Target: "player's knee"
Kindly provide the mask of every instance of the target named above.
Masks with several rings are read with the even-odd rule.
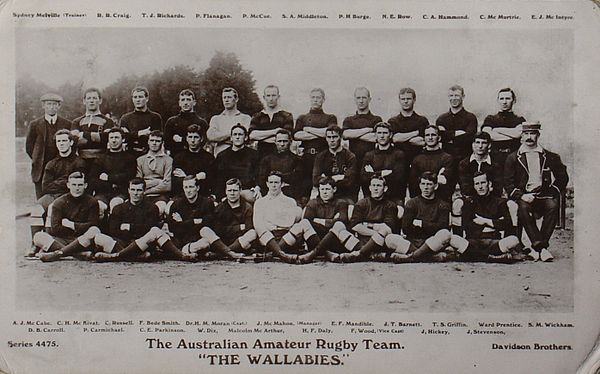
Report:
[[[300,207],[296,207],[294,212],[295,214],[295,222],[299,222],[302,218],[302,209]]]
[[[449,230],[445,229],[440,229],[435,235],[436,240],[440,241],[442,243],[448,243],[450,240],[452,236],[452,235]]]
[[[516,248],[520,243],[518,238],[516,236],[512,235],[502,239],[500,242],[501,247],[503,247],[509,250]]]
[[[113,209],[117,206],[123,203],[125,201],[120,197],[116,197],[112,199],[111,200],[109,203],[110,213],[112,213]]]
[[[343,230],[346,230],[346,227],[344,223],[340,221],[336,221],[338,222],[335,222],[331,229],[332,232],[337,233],[338,233]]]
[[[252,229],[248,231],[241,237],[244,237],[246,241],[251,242],[257,239],[259,237],[254,229]]]
[[[211,242],[219,239],[217,235],[211,228],[207,227],[204,227],[200,229],[200,235],[204,238],[205,238]]]
[[[452,207],[452,214],[457,216],[462,214],[462,209],[464,205],[464,203],[462,199],[457,199],[453,202]]]
[[[42,247],[47,246],[53,241],[53,238],[48,234],[44,232],[38,232],[33,236],[32,240],[34,245],[38,247]]]
[[[35,204],[30,209],[30,213],[31,217],[43,217],[43,216],[45,212],[43,207],[41,206],[43,205]]]
[[[385,238],[380,233],[376,232],[372,235],[371,239],[377,244],[381,246],[383,246],[385,243]]]
[[[268,231],[266,231],[259,237],[259,241],[263,246],[267,244],[270,240],[274,239],[274,237],[272,233]]]
[[[402,219],[402,218],[404,214],[404,207],[400,205],[398,205],[397,208],[397,217],[398,219]]]

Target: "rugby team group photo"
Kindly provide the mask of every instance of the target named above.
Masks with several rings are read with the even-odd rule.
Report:
[[[31,247],[21,249],[28,258],[50,263],[68,257],[95,262],[173,260],[195,262],[219,259],[246,262],[280,261],[292,264],[306,264],[314,261],[347,262],[371,261],[401,263],[464,261],[506,263],[553,260],[551,236],[557,226],[569,178],[561,156],[541,146],[545,124],[514,114],[518,88],[486,88],[485,95],[497,99],[498,112],[479,119],[464,107],[464,89],[458,84],[447,88],[449,110],[431,121],[416,113],[417,92],[408,86],[397,90],[400,112],[387,120],[370,111],[371,94],[367,86],[354,89],[355,114],[342,119],[326,110],[326,90],[317,87],[305,93],[308,112],[296,117],[280,106],[280,91],[276,84],[262,88],[264,109],[255,114],[238,111],[239,94],[235,87],[221,87],[222,112],[204,120],[197,112],[196,91],[191,88],[178,92],[180,112],[164,121],[160,113],[152,111],[152,98],[145,86],[130,87],[133,110],[118,118],[102,113],[102,91],[94,87],[82,91],[82,115],[72,120],[61,117],[61,92],[39,92],[43,116],[28,123],[25,147],[31,161],[31,179],[37,200],[30,210]]]

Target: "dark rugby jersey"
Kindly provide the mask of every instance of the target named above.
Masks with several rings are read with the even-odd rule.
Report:
[[[343,130],[354,129],[373,128],[376,124],[383,121],[381,117],[373,114],[369,111],[368,113],[362,114],[357,113],[344,119],[342,126]],[[358,139],[349,139],[349,150],[354,153],[360,165],[365,154],[374,149],[374,143],[365,141]]]
[[[199,187],[199,192],[201,195],[208,196],[212,190],[212,185],[215,175],[215,159],[211,154],[202,149],[197,152],[192,152],[188,150],[185,150],[175,155],[173,163],[173,170],[178,168],[184,171],[186,175],[195,175],[201,172],[206,173],[206,179],[202,180],[197,180],[197,184]],[[172,179],[173,186],[172,187],[173,195],[179,196],[183,196],[182,184],[184,177],[175,177],[173,174]]]
[[[488,180],[492,182],[493,189],[491,194],[498,197],[502,195],[503,185],[503,167],[495,161],[494,157],[490,156],[491,164],[487,162],[478,163],[476,160],[471,160],[470,156],[460,161],[459,165],[458,174],[460,183],[461,193],[465,196],[475,196],[476,194],[473,183],[473,178],[476,172],[485,172],[488,176]]]
[[[291,132],[293,131],[294,123],[292,114],[284,110],[280,110],[277,112],[273,113],[272,120],[268,114],[263,111],[258,112],[253,115],[250,123],[249,132],[250,133],[255,130],[272,130],[278,128],[286,129]],[[257,151],[259,155],[260,160],[269,154],[273,153],[277,150],[275,144],[262,141],[258,141]]]
[[[466,239],[501,239],[500,231],[503,231],[512,226],[512,220],[505,199],[489,195],[485,196],[476,196],[466,200],[462,210],[462,220],[466,233]],[[489,229],[484,232],[484,226],[478,225],[473,222],[476,215],[493,220],[493,231],[489,231]]]
[[[230,243],[249,230],[253,229],[253,212],[252,205],[242,199],[238,207],[232,208],[228,201],[223,201],[215,208],[213,224],[213,228],[225,243]]]
[[[397,199],[406,197],[406,187],[408,180],[408,171],[406,168],[405,156],[403,151],[396,148],[392,145],[386,150],[382,150],[377,147],[365,154],[360,172],[361,179],[361,183],[363,187],[363,191],[368,191],[368,187],[372,176],[376,173],[382,170],[392,170],[392,174],[385,177],[388,188],[387,194],[391,198]],[[369,172],[364,169],[369,164],[375,172]]]
[[[235,151],[230,147],[221,152],[217,157],[215,162],[216,180],[215,186],[213,190],[217,196],[224,196],[225,186],[225,182],[231,178],[238,178],[242,184],[242,189],[250,189],[257,185],[258,154],[255,150],[245,147]]]
[[[98,201],[92,196],[85,194],[78,197],[74,197],[69,193],[63,195],[54,201],[49,211],[50,219],[50,225],[49,232],[51,235],[67,239],[74,239],[82,234],[91,227],[98,225],[99,219],[99,208]],[[74,230],[63,226],[61,221],[65,218],[74,222]]]
[[[170,231],[174,234],[174,238],[181,244],[186,244],[200,239],[199,229],[206,226],[211,227],[211,223],[213,218],[214,208],[213,200],[202,195],[198,195],[196,200],[191,204],[186,197],[177,198],[170,207],[167,219]],[[181,217],[182,221],[177,221],[172,217],[177,214]],[[201,223],[195,223],[193,219],[202,219]]]
[[[336,194],[339,197],[352,197],[359,186],[355,182],[357,178],[357,168],[355,155],[351,152],[343,148],[334,155],[328,149],[318,154],[315,159],[313,170],[313,186],[318,187],[318,182],[322,175],[329,176],[344,174],[344,179],[336,182],[337,189]]]
[[[445,169],[443,173],[447,180],[447,185],[439,185],[438,190],[439,197],[445,199],[449,199],[455,187],[450,185],[454,178],[455,172],[453,168],[452,156],[439,148],[433,151],[425,150],[419,155],[414,158],[410,169],[409,190],[413,197],[420,195],[419,181],[422,174],[427,171],[431,172],[437,175],[439,171],[443,168]]]
[[[330,125],[337,125],[337,119],[335,115],[326,113],[321,109],[316,110],[312,108],[309,113],[300,115],[296,121],[296,125],[294,129],[294,133],[303,130],[304,127],[326,128]],[[327,142],[323,137],[318,139],[306,140],[302,141],[305,153],[315,154],[323,150],[327,149]]]
[[[440,132],[441,137],[444,150],[459,160],[470,155],[472,149],[471,146],[475,133],[476,135],[478,123],[476,116],[463,108],[456,113],[449,111],[439,116],[436,121],[437,126],[443,126],[445,130]],[[467,132],[461,135],[456,135],[457,129]]]
[[[402,221],[402,230],[409,240],[416,239],[426,239],[432,236],[441,229],[448,228],[449,224],[450,204],[436,197],[434,199],[428,200],[421,196],[416,197],[408,200],[405,207],[404,215]],[[422,227],[415,226],[413,222],[416,218],[422,221]]]
[[[49,161],[44,170],[42,181],[42,190],[44,194],[59,194],[68,192],[67,183],[69,175],[73,172],[78,171],[85,172],[86,168],[85,161],[76,155],[72,150],[68,157],[61,157],[60,155]]]
[[[262,191],[267,191],[266,183],[268,176],[271,171],[279,171],[282,175],[283,182],[289,184],[289,186],[284,187],[283,191],[285,195],[296,198],[298,197],[300,192],[299,189],[303,174],[303,165],[300,157],[288,150],[280,153],[274,152],[264,157],[259,163],[258,178],[258,182]]]
[[[113,210],[109,218],[109,234],[115,238],[127,241],[132,241],[139,238],[145,234],[153,227],[158,227],[160,218],[158,206],[147,200],[142,200],[139,204],[133,205],[129,200],[116,206]],[[130,225],[130,230],[121,230],[121,224],[125,223]]]
[[[94,160],[90,174],[93,188],[96,194],[105,194],[109,196],[119,194],[123,194],[127,195],[128,183],[136,174],[136,160],[134,156],[126,152],[113,152],[107,151]],[[107,181],[100,180],[99,175],[105,173],[109,176]]]
[[[201,127],[201,135],[203,139],[206,139],[206,133],[209,126],[206,120],[198,115],[196,112],[191,111],[189,112],[180,112],[178,115],[170,117],[166,122],[164,131],[165,143],[165,148],[170,151],[172,157],[187,148],[187,144],[186,139],[188,126],[195,124]],[[172,139],[174,135],[178,135],[182,137],[181,142],[176,142]]]
[[[138,136],[138,131],[146,129],[150,126],[150,130],[162,130],[162,117],[157,113],[150,110],[140,111],[135,110],[135,111],[124,114],[120,121],[120,127],[128,130],[127,138],[128,148],[130,150],[137,154],[146,153],[148,150],[148,135]]]
[[[331,200],[326,202],[321,199],[321,197],[317,197],[317,198],[310,200],[305,207],[304,216],[305,219],[309,220],[319,235],[323,236],[337,221],[343,222],[347,226],[349,222],[348,215],[348,203],[342,200],[334,198]],[[313,221],[317,218],[326,220],[324,225]],[[338,218],[334,219],[334,218],[338,214]]]
[[[406,117],[400,113],[396,116],[389,119],[388,122],[392,128],[392,132],[395,134],[399,132],[406,133],[418,130],[419,132],[419,136],[424,137],[425,128],[430,124],[426,117],[419,115],[414,111],[410,117]],[[421,152],[422,148],[423,147],[410,144],[409,142],[399,143],[402,150],[404,151],[407,158],[407,162],[411,162],[414,157]]]
[[[495,128],[501,127],[514,128],[525,121],[525,118],[516,115],[511,111],[509,112],[499,112],[494,115],[488,115],[484,120],[482,128],[488,127]],[[516,139],[497,141],[492,141],[492,147],[491,149],[493,153],[499,152],[506,153],[510,153],[516,151],[520,146],[520,139]]]
[[[104,130],[106,130],[116,126],[113,120],[103,114],[97,113],[99,114],[87,115],[83,115],[73,120],[71,127],[72,130],[78,130],[83,133],[83,141],[78,142],[77,147],[79,150],[90,149],[105,149],[108,137]]]
[[[361,223],[386,223],[390,228],[394,228],[395,222],[397,218],[397,206],[390,200],[384,198],[384,199],[377,200],[371,197],[367,197],[360,200],[355,204],[351,219],[350,226],[353,227]]]

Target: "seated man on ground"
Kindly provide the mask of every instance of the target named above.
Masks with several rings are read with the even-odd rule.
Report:
[[[332,230],[335,225],[335,231],[346,227],[349,222],[348,213],[348,204],[345,199],[341,199],[336,196],[337,188],[334,179],[327,177],[321,177],[318,182],[318,196],[307,203],[304,213],[304,219],[308,220],[311,225],[317,233],[319,241],[316,255],[325,254],[326,258],[332,258],[332,253],[342,253],[347,251]]]
[[[123,203],[115,207],[109,219],[109,235],[101,233],[95,235],[94,242],[99,250],[94,256],[95,261],[146,260],[152,257],[156,257],[160,254],[158,248],[171,258],[187,261],[194,261],[196,256],[182,253],[172,242],[167,234],[158,228],[160,219],[158,207],[144,197],[146,187],[144,179],[134,178],[129,183],[128,191],[129,199]]]
[[[45,262],[55,261],[64,256],[75,255],[80,255],[84,258],[91,257],[91,253],[81,254],[90,246],[95,235],[101,231],[97,227],[99,220],[99,205],[96,199],[85,192],[87,185],[84,174],[80,172],[73,172],[68,177],[67,186],[70,192],[63,195],[53,202],[48,218],[50,225],[47,232],[37,232],[32,239],[35,247],[34,252],[39,251],[38,257]]]
[[[439,262],[448,261],[451,257],[444,251],[449,245],[460,254],[465,252],[469,244],[467,240],[457,235],[452,235],[448,229],[449,225],[450,203],[436,196],[436,191],[438,187],[438,176],[432,172],[428,171],[422,174],[419,179],[420,195],[407,201],[403,219],[402,230],[406,238],[400,235],[391,235],[386,238],[386,245],[397,254],[409,255],[408,261],[434,261]]]
[[[282,186],[282,175],[274,170],[267,179],[268,194],[257,200],[254,206],[253,222],[259,241],[267,250],[285,262],[296,264],[304,264],[312,261],[316,254],[316,247],[319,241],[315,231],[306,219],[301,220],[302,210],[293,198],[284,195],[281,190]],[[307,242],[308,252],[303,253],[302,238]]]
[[[472,180],[476,196],[466,199],[462,212],[463,221],[469,246],[465,252],[460,256],[462,260],[500,262],[510,262],[514,260],[511,252],[520,244],[518,238],[513,235],[507,235],[503,239],[501,232],[511,228],[512,222],[506,199],[491,195],[491,182],[485,172],[476,172]]]
[[[334,254],[328,254],[328,260],[335,262],[352,262],[364,259],[370,259],[378,261],[401,261],[405,256],[391,256],[385,245],[386,237],[392,234],[397,217],[397,209],[396,204],[384,196],[387,189],[385,178],[379,174],[374,174],[371,178],[369,189],[371,195],[358,201],[354,208],[350,222],[350,226],[358,238],[348,231],[342,223],[338,221],[330,230],[350,253]]]

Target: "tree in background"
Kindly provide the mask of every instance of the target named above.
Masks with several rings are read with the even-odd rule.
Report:
[[[207,119],[214,115],[223,111],[221,96],[222,88],[231,87],[237,90],[239,97],[238,109],[242,112],[251,115],[263,109],[263,106],[256,92],[255,81],[251,72],[242,68],[239,60],[235,54],[217,51],[211,60],[208,67],[201,76],[200,93],[197,101],[200,107],[198,111]]]
[[[161,114],[164,121],[179,112],[178,95],[182,89],[191,88],[196,94],[198,104],[195,110],[209,121],[211,116],[222,112],[221,90],[227,86],[237,89],[240,99],[238,107],[242,112],[252,115],[264,108],[255,90],[255,81],[250,71],[244,69],[234,53],[217,52],[204,72],[199,72],[190,66],[178,65],[164,70],[139,76],[134,74],[124,75],[111,84],[101,89],[103,98],[101,109],[102,113],[110,113],[117,121],[124,114],[133,110],[130,90],[139,85],[147,87],[150,95],[149,108]],[[39,99],[42,94],[49,92],[55,92],[61,95],[64,100],[59,114],[68,119],[75,118],[83,113],[82,94],[86,88],[81,80],[75,83],[65,82],[58,89],[54,89],[27,76],[17,78],[16,95],[16,136],[24,136],[28,122],[43,115]]]

